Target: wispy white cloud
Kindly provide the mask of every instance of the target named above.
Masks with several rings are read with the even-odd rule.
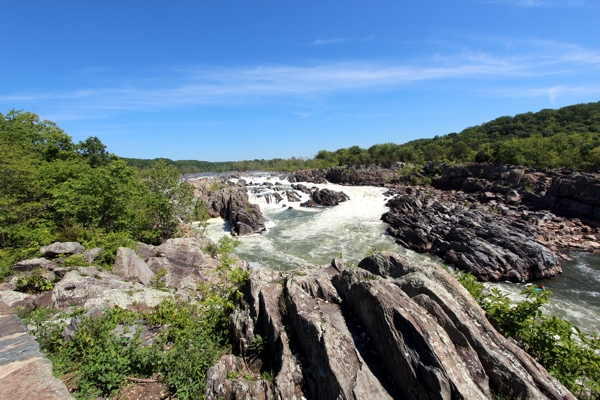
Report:
[[[221,105],[307,100],[316,101],[329,95],[347,92],[394,91],[422,82],[473,82],[489,82],[492,87],[500,81],[513,86],[516,78],[520,85],[518,90],[507,89],[504,95],[527,96],[547,96],[552,99],[585,90],[584,86],[573,87],[554,84],[545,89],[532,89],[527,87],[526,78],[555,77],[568,76],[575,72],[600,70],[600,51],[566,43],[534,40],[515,42],[521,48],[507,55],[487,52],[465,50],[459,53],[433,56],[409,62],[354,62],[338,63],[326,62],[307,66],[285,65],[270,65],[230,68],[211,66],[200,66],[158,71],[153,71],[157,79],[121,81],[98,88],[94,87],[62,92],[0,94],[0,101],[10,102],[53,103],[60,114],[69,119],[74,119],[81,115],[104,116],[132,110],[145,111],[192,105]]]
[[[309,45],[323,45],[330,44],[341,43],[347,41],[347,39],[339,38],[332,38],[330,39],[317,39],[313,42],[309,43]]]
[[[524,88],[516,87],[490,89],[486,92],[495,96],[500,96],[520,98],[535,97],[546,97],[553,102],[560,97],[577,96],[600,96],[600,85],[585,86],[581,85],[554,85],[556,86]]]
[[[341,43],[356,42],[364,42],[372,40],[375,36],[372,35],[367,37],[361,38],[338,38],[320,39],[318,38],[314,41],[307,44],[307,45],[312,46],[328,45]]]
[[[480,3],[493,4],[505,4],[525,8],[552,7],[567,7],[580,6],[585,4],[585,0],[481,0]]]

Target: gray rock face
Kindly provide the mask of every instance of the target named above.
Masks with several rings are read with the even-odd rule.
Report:
[[[20,261],[13,266],[13,270],[21,272],[32,271],[36,269],[41,268],[47,270],[52,270],[56,267],[55,263],[47,259],[43,258],[35,258],[33,259],[29,259]]]
[[[209,243],[205,241],[200,241],[195,238],[177,238],[168,240],[160,246],[152,246],[144,245],[142,253],[148,256],[146,260],[148,266],[155,274],[159,273],[163,268],[167,273],[161,280],[166,286],[175,288],[179,291],[190,293],[196,290],[199,283],[202,282],[210,284],[215,282],[218,278],[216,271],[218,265],[218,261],[202,251]]]
[[[46,246],[40,247],[40,252],[43,257],[53,258],[59,255],[66,255],[81,254],[85,250],[83,246],[76,242],[56,242]]]
[[[134,250],[122,247],[117,250],[114,264],[111,271],[116,275],[128,279],[134,279],[145,285],[149,284],[154,274],[150,269],[143,259],[140,258]]]
[[[441,267],[427,263],[415,264],[395,253],[381,253],[363,260],[357,268],[345,269],[337,259],[330,266],[305,268],[283,274],[275,271],[253,270],[243,301],[229,321],[235,349],[243,358],[250,350],[248,345],[257,333],[268,340],[262,356],[262,370],[273,369],[277,374],[272,387],[262,386],[244,392],[250,398],[299,398],[303,396],[321,399],[403,398],[420,399],[489,399],[496,393],[517,398],[554,399],[575,399],[568,391],[512,341],[499,334],[487,320],[485,314],[464,288]],[[207,382],[207,398],[236,399],[236,388],[248,387],[246,383],[226,379],[228,371],[236,371],[242,359],[230,356],[214,366]]]
[[[320,205],[327,206],[334,206],[346,201],[350,198],[343,192],[338,192],[328,189],[317,189],[311,192],[311,197],[314,202]]]
[[[44,399],[52,400],[57,399],[72,399],[65,385],[52,375],[52,363],[44,357],[40,351],[38,343],[28,334],[26,328],[15,315],[0,315],[0,398],[15,400]]]
[[[127,308],[132,306],[134,302],[141,305],[152,307],[160,303],[165,298],[174,296],[170,293],[146,287],[142,284],[126,281],[119,277],[108,272],[91,267],[81,267],[76,270],[68,272],[61,281],[56,284],[52,293],[52,306],[58,308],[64,308],[75,305],[89,309],[97,305],[105,304],[109,306],[117,305],[122,308]]]
[[[88,249],[90,250],[85,250],[83,254],[86,261],[90,264],[94,262],[100,255],[103,251],[103,249],[98,247],[99,248]]]
[[[528,230],[527,226],[520,227],[508,219],[498,219],[484,213],[447,200],[443,200],[422,190],[411,190],[398,195],[386,203],[391,208],[381,219],[391,225],[387,232],[396,239],[397,243],[418,252],[430,252],[461,269],[471,272],[480,279],[487,281],[509,280],[520,282],[553,276],[562,272],[555,254],[536,240],[539,234],[536,229]]]
[[[533,209],[549,210],[558,215],[566,217],[576,217],[596,226],[600,225],[600,178],[599,174],[553,170],[528,170],[516,167],[486,163],[477,163],[453,166],[442,164],[428,163],[426,173],[432,177],[433,186],[440,189],[449,189],[462,190],[469,193],[489,191],[500,195],[509,204],[524,204]]]

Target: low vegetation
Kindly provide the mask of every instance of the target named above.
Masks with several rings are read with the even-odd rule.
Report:
[[[600,339],[596,333],[589,335],[582,332],[575,326],[564,320],[555,316],[551,317],[543,314],[541,307],[550,301],[551,295],[550,290],[540,290],[534,286],[527,287],[522,293],[526,299],[515,304],[505,295],[495,288],[487,288],[471,274],[456,270],[454,274],[461,284],[468,290],[478,303],[492,318],[497,329],[506,336],[514,338],[523,348],[576,396],[583,399],[597,399],[600,395]]]
[[[227,320],[241,294],[240,289],[249,277],[248,272],[235,267],[231,252],[238,243],[232,238],[221,239],[218,249],[220,283],[201,291],[203,295],[194,302],[178,302],[172,299],[165,300],[156,307],[145,310],[125,310],[117,307],[108,309],[97,319],[83,319],[73,340],[66,340],[60,335],[70,317],[83,313],[80,308],[65,314],[53,315],[56,311],[44,308],[21,310],[21,315],[40,344],[42,350],[53,363],[54,371],[71,389],[75,397],[83,399],[118,396],[119,390],[130,378],[149,379],[164,383],[172,395],[179,399],[201,399],[205,392],[205,376],[208,368],[216,362],[220,355],[230,351],[227,336]],[[152,328],[158,334],[150,340],[145,340],[154,335],[149,333],[142,335],[143,327]]]

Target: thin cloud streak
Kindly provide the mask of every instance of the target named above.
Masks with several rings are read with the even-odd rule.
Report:
[[[314,100],[318,97],[347,91],[393,91],[405,86],[420,82],[485,79],[489,80],[526,78],[565,74],[573,70],[581,71],[582,65],[593,70],[600,68],[600,52],[569,44],[539,41],[530,41],[528,45],[543,50],[518,56],[500,56],[488,53],[467,51],[450,56],[437,56],[431,59],[422,61],[421,65],[369,63],[362,62],[346,63],[330,63],[309,67],[287,66],[262,66],[247,68],[195,67],[174,69],[161,74],[157,82],[162,82],[163,87],[133,86],[130,82],[106,88],[92,88],[53,93],[27,94],[13,94],[0,97],[0,101],[56,102],[57,106],[69,109],[73,116],[86,112],[102,114],[135,110],[146,111],[184,105],[234,104],[271,101],[289,98]],[[569,89],[556,86],[555,90],[545,92],[550,98],[569,93]],[[145,85],[153,84],[151,79]]]
[[[504,4],[511,5],[516,7],[525,8],[554,7],[569,7],[580,6],[585,4],[585,0],[484,0],[480,3],[491,4]]]

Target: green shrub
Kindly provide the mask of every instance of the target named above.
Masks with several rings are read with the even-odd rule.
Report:
[[[48,280],[43,276],[44,270],[40,268],[32,271],[27,275],[23,275],[18,278],[15,284],[15,290],[19,292],[34,294],[41,293],[53,289],[54,285],[54,282]]]
[[[598,398],[600,394],[600,339],[596,333],[589,335],[582,332],[569,322],[555,316],[551,317],[543,314],[541,307],[549,302],[551,295],[550,290],[539,290],[533,285],[523,290],[524,300],[515,304],[496,288],[488,289],[471,274],[460,271],[453,271],[454,275],[471,294],[483,309],[493,318],[496,328],[504,335],[516,339],[524,349],[574,394],[581,398]]]
[[[154,308],[144,311],[127,311],[117,307],[105,310],[105,314],[95,320],[84,319],[72,341],[65,341],[60,334],[65,324],[61,318],[53,318],[47,311],[27,310],[23,315],[44,352],[53,363],[55,374],[65,379],[77,398],[105,398],[115,396],[128,377],[157,377],[168,386],[171,396],[180,399],[192,399],[203,398],[205,391],[205,376],[207,371],[228,348],[228,333],[227,326],[229,314],[233,311],[241,295],[240,288],[247,280],[250,273],[234,266],[234,260],[230,253],[240,241],[225,238],[219,247],[221,265],[218,269],[220,281],[211,286],[206,285],[206,292],[202,301],[196,303],[178,302],[172,299],[166,299]],[[162,329],[151,345],[144,347],[138,332],[134,332],[133,338],[128,339],[115,333],[115,329],[121,323],[124,327],[140,325],[161,325]],[[163,274],[159,272],[157,283]]]

